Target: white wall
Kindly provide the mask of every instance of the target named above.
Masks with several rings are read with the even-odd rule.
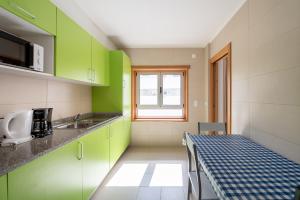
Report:
[[[213,55],[225,46],[228,42],[232,42],[232,98],[233,132],[239,134],[243,134],[248,136],[260,143],[267,146],[275,151],[288,157],[300,163],[300,91],[300,65],[299,61],[300,55],[300,0],[248,0],[224,28],[210,44],[210,54]]]
[[[224,67],[227,67],[223,64],[225,63],[224,59],[221,60],[217,62],[218,66],[218,85],[218,122],[224,122],[225,118],[224,120],[224,97],[223,99],[224,91]]]
[[[163,49],[150,48],[148,49],[124,49],[130,57],[133,65],[191,65],[191,69],[189,71],[189,122],[132,122],[132,145],[137,146],[176,146],[181,145],[182,136],[184,131],[188,131],[192,133],[197,133],[197,121],[206,121],[207,117],[207,106],[206,108],[207,101],[205,91],[205,82],[204,49],[200,48],[187,48],[177,49],[173,48]],[[193,105],[194,101],[198,102],[197,108]],[[191,54],[196,54],[197,58],[193,59]]]
[[[116,47],[113,42],[109,40],[105,33],[96,26],[81,9],[76,3],[75,1],[71,0],[51,0],[53,3],[67,15],[71,18],[93,36],[107,48],[112,50],[116,49]]]

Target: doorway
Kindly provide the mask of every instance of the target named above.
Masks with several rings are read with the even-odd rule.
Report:
[[[231,42],[220,51],[211,58],[209,62],[210,64],[210,73],[209,104],[209,122],[217,122],[226,123],[227,134],[231,134]]]

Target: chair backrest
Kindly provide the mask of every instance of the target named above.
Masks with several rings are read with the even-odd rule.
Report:
[[[196,187],[198,191],[197,192],[200,200],[201,196],[201,186],[200,169],[200,164],[198,160],[198,156],[196,148],[196,146],[192,140],[191,141],[190,135],[189,133],[185,133],[186,144],[188,157],[188,171],[189,173],[194,172],[196,173],[197,179],[197,186],[194,185],[194,187]],[[195,170],[193,170],[193,165],[194,167]]]
[[[226,131],[226,123],[214,123],[202,122],[198,122],[198,134],[200,134],[205,131],[209,131],[222,132],[223,134],[227,134]]]
[[[195,157],[195,153],[197,152],[194,151],[195,145],[191,139],[189,135],[189,133],[185,133],[186,143],[187,149],[191,156]]]

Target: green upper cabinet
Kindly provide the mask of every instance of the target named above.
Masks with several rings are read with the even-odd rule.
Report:
[[[94,112],[123,112],[124,115],[130,114],[130,82],[131,78],[130,77],[131,68],[129,59],[123,51],[110,51],[109,55],[110,87],[93,87],[92,92],[92,98],[93,102],[92,106]]]
[[[108,86],[109,84],[109,51],[94,38],[92,40],[92,68],[93,74],[92,83],[104,86]]]
[[[37,26],[51,34],[56,35],[56,7],[48,0],[0,0],[0,5],[4,8],[12,13]]]
[[[63,13],[59,10],[57,10],[57,25],[56,48],[56,62],[55,75],[59,77],[85,82],[91,83],[92,72],[91,67],[91,51],[92,37],[84,30]]]
[[[7,200],[7,175],[4,175],[0,177],[0,200]]]
[[[83,146],[83,160],[82,158],[83,164],[83,199],[88,200],[96,189],[98,187],[109,171],[109,126],[104,126],[79,139]]]
[[[83,149],[78,141],[74,141],[52,152],[16,169],[8,174],[8,194],[9,200],[54,200],[52,199],[61,200],[82,200],[82,173],[81,150]]]
[[[123,95],[122,93],[123,101],[123,105],[122,103],[123,109],[123,115],[125,116],[130,115],[131,111],[131,63],[129,58],[125,53],[123,56],[123,77],[123,84],[122,82],[123,88]]]

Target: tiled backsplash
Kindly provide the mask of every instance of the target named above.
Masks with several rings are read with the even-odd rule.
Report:
[[[5,114],[19,110],[43,107],[53,107],[53,119],[58,119],[81,113],[91,112],[91,86],[80,85],[59,81],[19,76],[1,73],[0,76],[0,117],[6,116]]]

